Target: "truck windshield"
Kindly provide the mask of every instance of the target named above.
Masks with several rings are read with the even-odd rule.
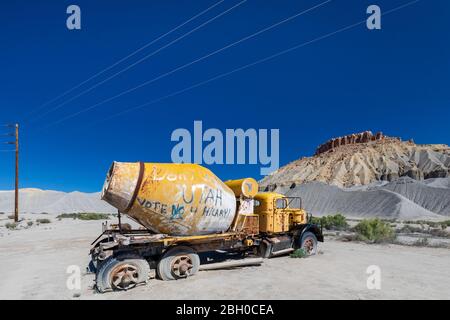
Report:
[[[288,207],[291,209],[301,209],[302,207],[301,198],[297,197],[293,197],[291,198],[287,198],[288,203]]]
[[[278,198],[280,199],[276,199],[276,208],[279,209],[283,209],[287,208],[287,202],[285,198]]]

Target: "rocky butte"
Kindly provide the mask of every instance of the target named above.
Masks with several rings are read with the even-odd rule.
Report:
[[[317,147],[314,156],[302,158],[292,162],[280,168],[260,181],[260,185],[263,190],[271,190],[281,185],[287,186],[289,185],[317,181],[341,187],[348,187],[368,184],[378,181],[392,181],[404,176],[408,176],[416,180],[422,180],[430,178],[446,177],[450,176],[450,147],[443,144],[415,144],[412,140],[404,141],[400,138],[387,136],[380,132],[373,134],[370,130],[359,133],[351,134],[331,139]]]

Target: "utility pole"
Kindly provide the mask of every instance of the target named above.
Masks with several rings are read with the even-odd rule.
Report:
[[[18,223],[19,209],[19,125],[17,122],[15,125],[15,202],[14,221]]]
[[[0,125],[9,128],[14,128],[16,132],[5,133],[7,134],[1,134],[1,136],[8,136],[15,137],[15,141],[11,141],[3,142],[3,144],[15,145],[15,150],[10,149],[0,150],[0,151],[4,152],[15,151],[15,194],[14,217],[14,221],[18,223],[19,217],[19,125],[17,122],[15,125],[11,124],[4,125]]]

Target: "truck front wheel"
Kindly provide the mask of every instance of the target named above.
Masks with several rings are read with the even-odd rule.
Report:
[[[317,252],[317,246],[318,242],[316,236],[311,232],[307,231],[301,236],[299,248],[303,249],[307,255],[315,255]]]
[[[158,264],[157,269],[157,273],[160,279],[167,281],[168,280],[174,280],[188,277],[193,275],[198,272],[200,264],[200,260],[198,255],[192,248],[184,246],[180,246],[178,247],[174,247],[165,252]]]
[[[147,282],[149,276],[150,268],[149,263],[144,259],[138,256],[130,255],[123,255],[125,256],[112,257],[108,258],[98,269],[96,276],[96,287],[99,292],[104,292],[116,290],[127,290],[133,288],[138,284]]]

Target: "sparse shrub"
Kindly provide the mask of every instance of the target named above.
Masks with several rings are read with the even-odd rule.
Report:
[[[392,242],[395,238],[395,233],[393,229],[389,224],[377,218],[373,219],[365,219],[358,223],[354,228],[354,229],[357,234],[358,239],[364,241],[374,243]]]
[[[411,220],[407,220],[402,223],[407,224],[414,224],[427,225],[430,227],[435,228],[440,227],[443,229],[450,227],[450,220],[447,220],[438,222],[423,220],[419,220],[415,221]]]
[[[83,220],[105,220],[109,219],[109,214],[97,213],[64,213],[57,216],[58,219],[69,218]]]
[[[424,232],[424,228],[422,227],[416,227],[409,225],[404,225],[401,229],[397,230],[397,233],[420,233]]]
[[[297,249],[293,252],[290,254],[291,259],[292,258],[303,258],[307,257],[307,254],[303,248],[298,248],[300,249]]]
[[[440,237],[445,238],[450,237],[450,235],[447,231],[437,228],[433,229],[430,229],[428,233],[433,236],[438,237]]]
[[[429,242],[428,238],[421,238],[417,240],[412,244],[413,246],[424,247],[429,246]]]
[[[443,229],[447,229],[445,228],[450,227],[450,220],[448,220],[440,222],[442,230]]]
[[[51,223],[51,220],[49,219],[43,218],[45,219],[38,219],[35,221],[39,224],[46,224]]]
[[[440,229],[439,227],[431,228],[433,227],[427,228],[421,227],[417,227],[409,225],[404,225],[402,228],[396,231],[398,233],[417,233],[428,234],[435,237],[441,237],[446,238],[450,237],[450,233],[449,233],[444,229]]]
[[[348,224],[346,218],[346,217],[341,214],[334,214],[336,215],[331,215],[320,217],[312,217],[311,223],[312,222],[313,223],[322,225],[324,229],[331,230],[344,230],[348,228]]]
[[[80,213],[78,219],[83,220],[104,220],[109,219],[109,215],[108,214],[96,213]]]
[[[341,241],[346,242],[357,241],[359,240],[358,235],[354,234],[343,234],[345,235],[340,235],[338,239]]]
[[[18,226],[18,223],[13,222],[9,222],[5,224],[5,227],[10,230],[16,230]]]
[[[8,215],[8,219],[13,219],[16,217],[13,215]]]
[[[315,224],[320,224],[321,220],[321,217],[317,217],[311,216],[311,219],[309,221],[310,223]]]
[[[77,220],[77,214],[75,213],[65,213],[61,214],[56,217],[58,220],[71,218],[75,220],[76,218]]]
[[[28,221],[27,224],[28,227],[31,227],[33,225],[33,221]]]

